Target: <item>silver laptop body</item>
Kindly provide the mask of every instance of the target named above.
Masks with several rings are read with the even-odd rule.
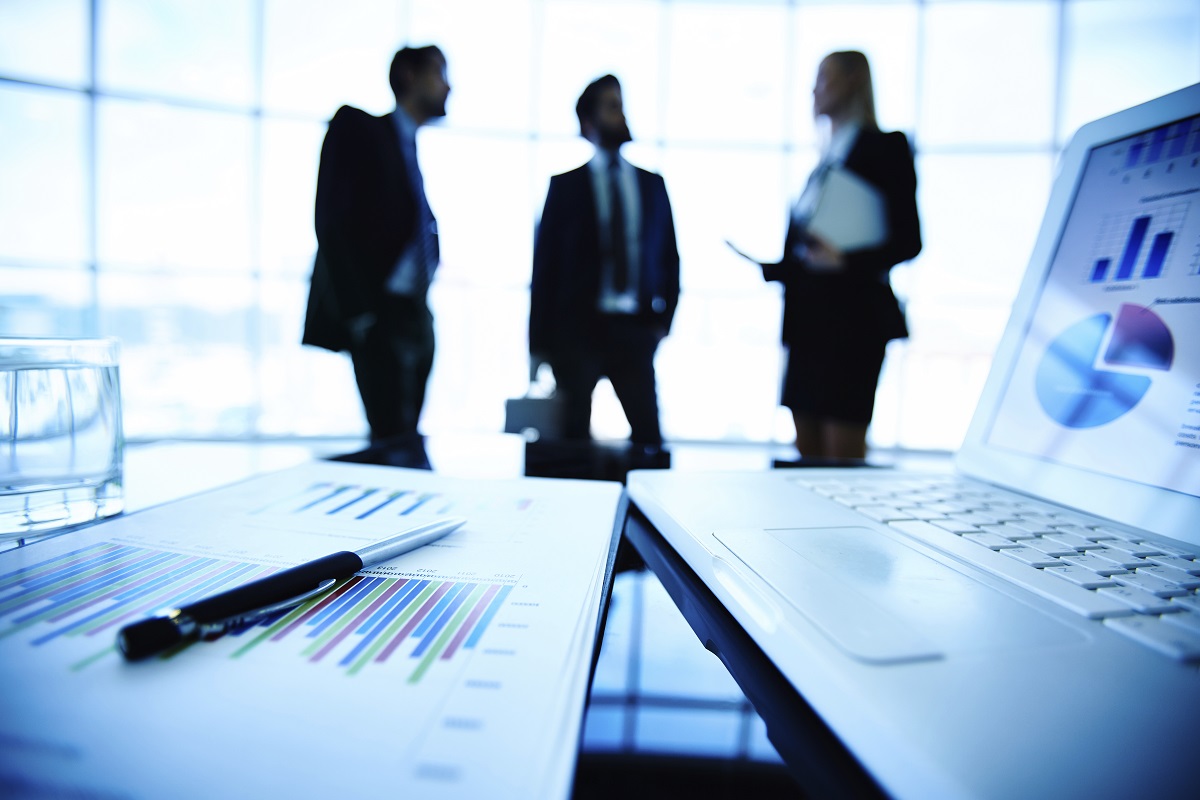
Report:
[[[627,490],[635,503],[887,793],[901,798],[1200,797],[1200,626],[1200,176],[1200,89],[1197,85],[1089,124],[1077,133],[1065,151],[1028,269],[953,473],[929,475],[874,468],[777,470],[767,473],[632,472]],[[995,233],[980,224],[981,247]]]

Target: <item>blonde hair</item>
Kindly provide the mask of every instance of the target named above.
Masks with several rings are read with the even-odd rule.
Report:
[[[826,56],[824,60],[832,62],[851,82],[851,105],[858,122],[864,127],[878,130],[878,122],[875,107],[873,84],[869,62],[865,54],[859,51],[835,51]]]

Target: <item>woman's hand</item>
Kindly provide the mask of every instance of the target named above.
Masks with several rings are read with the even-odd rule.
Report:
[[[818,236],[810,234],[806,237],[804,260],[810,268],[816,271],[838,271],[844,267],[844,259],[842,251],[827,241]]]

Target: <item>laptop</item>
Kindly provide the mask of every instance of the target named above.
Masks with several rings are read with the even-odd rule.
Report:
[[[627,489],[635,505],[886,793],[899,798],[1174,797],[1200,794],[1195,766],[1200,698],[1200,84],[1085,125],[1065,148],[1036,245],[975,414],[951,471],[922,473],[902,469],[822,468],[720,473],[633,471]],[[980,225],[981,246],[998,233]]]

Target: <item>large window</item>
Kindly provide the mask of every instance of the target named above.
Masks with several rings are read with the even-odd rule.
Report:
[[[832,49],[862,48],[873,61],[881,125],[905,131],[916,146],[925,251],[892,275],[906,305],[913,337],[890,346],[870,439],[877,447],[954,448],[962,436],[1034,240],[1060,148],[1075,128],[1090,119],[1200,80],[1200,7],[1192,0],[846,0],[339,0],[0,0],[0,335],[115,335],[122,340],[126,428],[131,437],[357,435],[366,431],[347,357],[298,345],[315,242],[311,221],[318,155],[326,121],[344,102],[380,114],[392,108],[385,72],[397,46],[435,42],[447,53],[453,90],[445,123],[422,130],[419,147],[445,258],[431,294],[439,348],[422,425],[424,431],[499,431],[505,399],[526,389],[526,326],[533,232],[550,175],[583,163],[591,150],[577,135],[573,103],[586,82],[608,71],[621,77],[634,141],[629,159],[665,175],[677,220],[684,290],[674,328],[657,359],[664,431],[668,439],[789,441],[790,421],[777,405],[781,362],[779,292],[723,245],[726,238],[767,260],[779,253],[787,209],[817,156],[809,93],[818,60]],[[628,429],[611,389],[601,384],[594,423],[597,436],[624,436]]]

